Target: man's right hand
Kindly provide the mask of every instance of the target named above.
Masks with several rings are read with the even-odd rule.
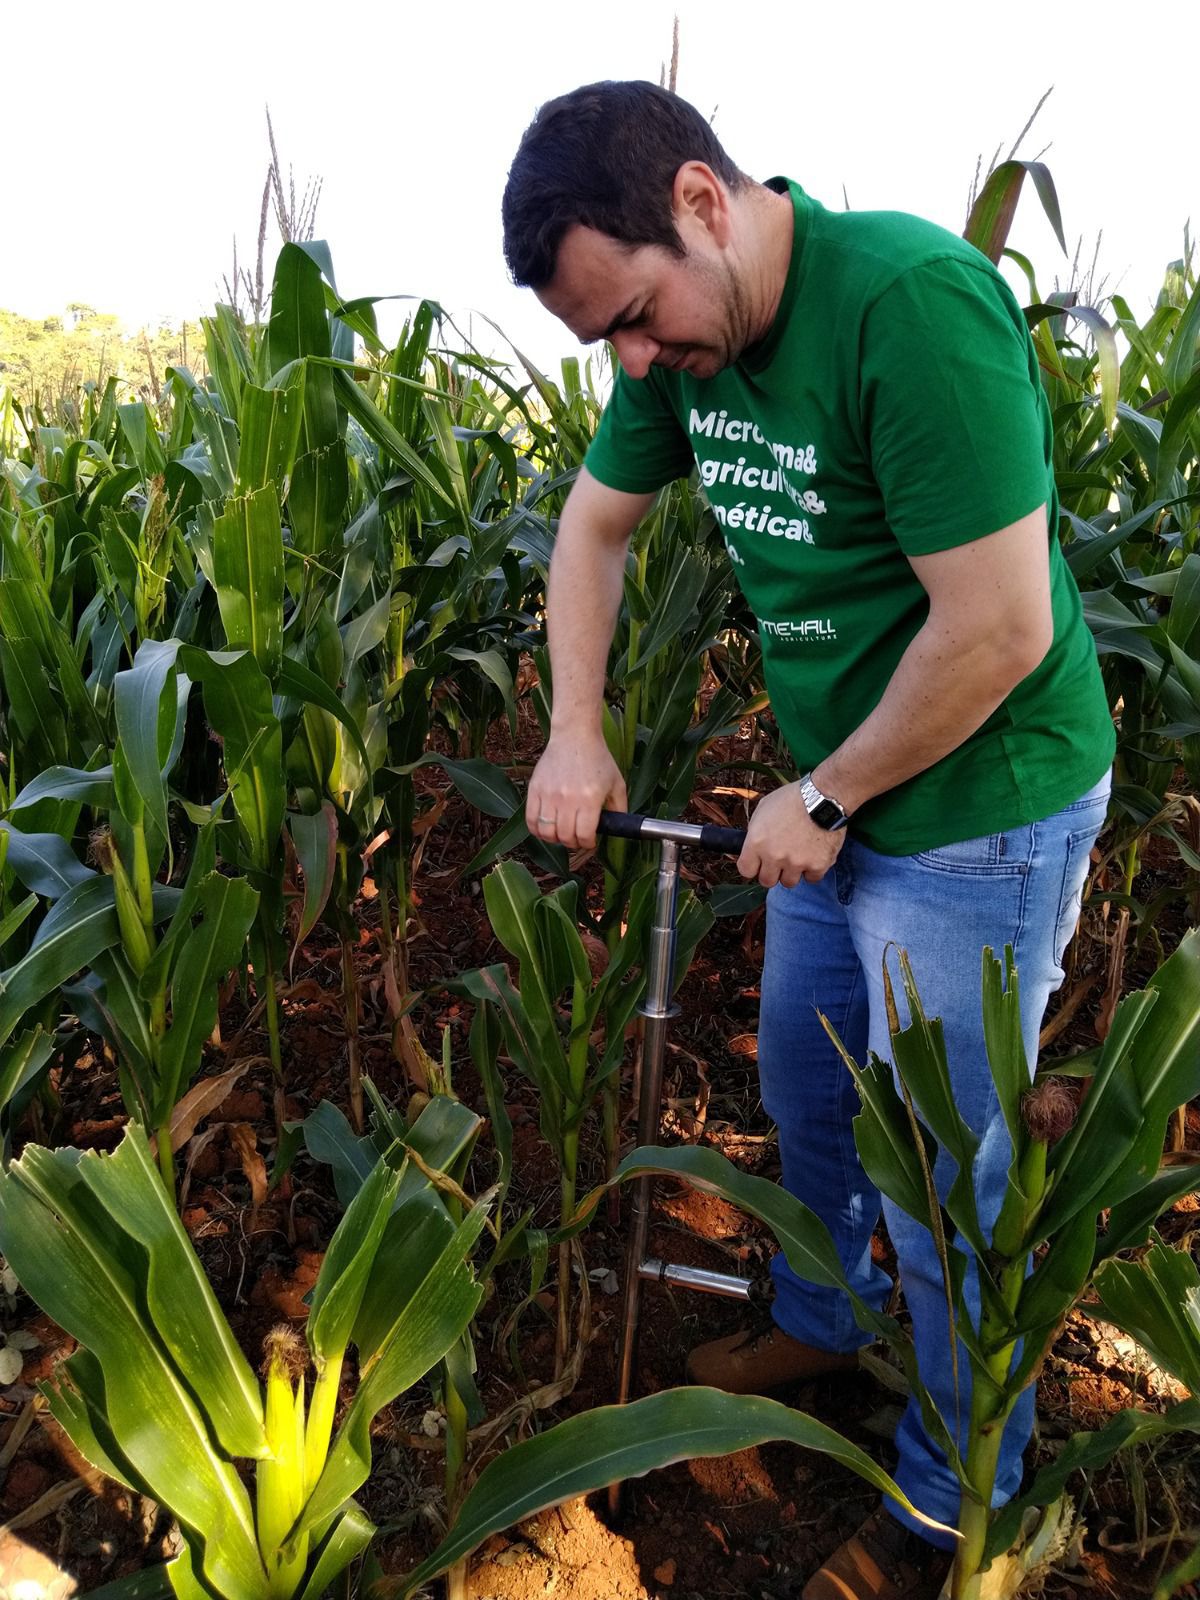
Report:
[[[571,489],[558,526],[547,586],[547,632],[553,679],[553,712],[549,742],[531,777],[525,816],[532,835],[570,848],[593,847],[601,808],[626,809],[626,784],[603,738],[601,719],[605,685],[605,666],[621,600],[626,556],[631,533],[654,503],[654,494],[631,494],[609,488],[593,477],[583,465]]]
[[[627,810],[627,793],[624,779],[601,734],[588,738],[553,734],[534,770],[527,793],[526,820],[531,833],[549,843],[557,842],[571,849],[595,847],[597,823],[601,809]]]

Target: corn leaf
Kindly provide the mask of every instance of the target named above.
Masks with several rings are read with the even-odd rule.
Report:
[[[1195,1397],[1200,1398],[1200,1272],[1186,1251],[1168,1248],[1156,1234],[1151,1249],[1137,1262],[1109,1260],[1098,1271],[1093,1285],[1104,1317],[1135,1339],[1161,1367],[1175,1376]]]
[[[28,809],[46,799],[56,799],[84,803],[99,809],[109,809],[113,803],[113,770],[111,765],[91,770],[55,765],[47,768],[23,787],[13,801],[10,812]]]
[[[1104,1183],[1104,1204],[1114,1207],[1137,1193],[1156,1175],[1160,1163],[1167,1120],[1175,1109],[1200,1095],[1200,1007],[1195,999],[1200,992],[1200,929],[1193,929],[1185,935],[1178,948],[1149,980],[1146,992],[1157,996],[1153,1009],[1139,1032],[1131,1053],[1131,1066],[1143,1108],[1142,1128],[1120,1167]]]
[[[1052,1153],[1053,1190],[1039,1218],[1039,1235],[1049,1237],[1105,1189],[1106,1179],[1119,1166],[1141,1127],[1143,1114],[1136,1081],[1128,1065],[1138,1035],[1152,1013],[1157,996],[1143,991],[1126,997],[1118,1006],[1089,1090],[1074,1126]]]
[[[1050,170],[1040,161],[1009,160],[1000,164],[990,175],[976,200],[964,230],[964,237],[998,265],[1005,246],[1023,184],[1027,175],[1032,179],[1046,215],[1065,254],[1066,246],[1058,200]]]
[[[368,773],[372,770],[371,758],[358,723],[341,699],[317,673],[290,657],[284,656],[280,665],[277,682],[279,692],[303,703],[316,706],[332,715],[347,732]]]
[[[488,816],[507,819],[514,817],[519,812],[524,817],[524,803],[518,791],[501,766],[480,758],[455,759],[432,753],[421,757],[408,768],[398,770],[411,771],[423,766],[434,765],[443,768],[467,801]]]
[[[294,368],[288,382],[278,388],[264,389],[248,384],[243,388],[241,411],[241,440],[238,467],[238,494],[246,495],[272,484],[281,485],[291,473],[297,452],[304,405],[304,367]]]
[[[431,492],[444,510],[456,511],[454,499],[436,475],[348,373],[334,369],[333,376],[338,399],[363,430],[385,454],[392,457],[402,468]]]
[[[341,1511],[325,1539],[313,1564],[308,1578],[297,1600],[321,1600],[330,1593],[333,1582],[357,1556],[367,1548],[377,1530],[356,1502],[351,1501]]]
[[[336,812],[331,802],[325,800],[320,811],[312,815],[295,812],[288,812],[287,823],[303,876],[303,897],[294,945],[297,950],[311,931],[327,902],[334,876],[338,832]]]
[[[1173,330],[1163,366],[1163,376],[1173,395],[1179,395],[1193,375],[1200,352],[1200,292],[1194,288]]]
[[[106,877],[92,877],[72,888],[57,901],[40,927],[36,941],[27,954],[0,975],[0,1041],[6,1040],[23,1013],[92,961],[103,950],[121,940],[112,881]]]
[[[1193,1399],[1173,1407],[1164,1414],[1131,1409],[1118,1412],[1097,1432],[1075,1434],[1067,1440],[1054,1460],[1038,1471],[1029,1489],[997,1512],[988,1530],[983,1560],[990,1560],[1008,1548],[1018,1538],[1025,1509],[1050,1504],[1060,1494],[1075,1471],[1090,1471],[1107,1463],[1124,1447],[1180,1431],[1200,1432],[1200,1401]]]
[[[217,1021],[218,985],[238,962],[259,904],[259,894],[243,879],[234,879],[214,873],[199,886],[200,924],[181,937],[172,971],[171,988],[172,1021],[162,1041],[160,1059],[161,1080],[154,1110],[157,1126],[167,1117],[199,1064],[204,1040],[210,1036]]]
[[[1136,1248],[1146,1243],[1154,1221],[1180,1197],[1200,1190],[1200,1160],[1165,1168],[1153,1177],[1144,1187],[1109,1210],[1107,1230],[1096,1242],[1094,1266],[1121,1250]]]
[[[768,1225],[796,1275],[821,1286],[838,1287],[848,1294],[859,1326],[886,1340],[903,1364],[911,1389],[921,1407],[926,1429],[962,1476],[962,1459],[945,1423],[920,1381],[913,1344],[893,1318],[870,1307],[851,1289],[826,1226],[819,1217],[776,1183],[741,1172],[717,1151],[693,1146],[636,1148],[620,1164],[614,1182],[661,1173],[681,1177],[703,1191],[717,1194]],[[608,1187],[601,1186],[587,1194],[577,1207],[571,1233],[586,1223]]]
[[[347,1209],[328,1249],[312,1295],[305,1335],[319,1366],[343,1356],[352,1332],[401,1177],[380,1158]]]
[[[123,1455],[158,1500],[171,1506],[185,1527],[201,1534],[206,1545],[206,1575],[215,1590],[252,1600],[265,1594],[265,1576],[258,1556],[249,1499],[234,1467],[217,1451],[193,1393],[146,1316],[142,1295],[146,1256],[119,1220],[152,1203],[141,1191],[148,1180],[164,1195],[141,1130],[132,1124],[122,1148],[142,1147],[117,1165],[116,1210],[108,1209],[86,1177],[89,1167],[114,1162],[115,1157],[67,1150],[51,1152],[32,1145],[0,1178],[0,1246],[27,1291],[48,1314],[92,1353],[104,1374],[104,1411]],[[199,1365],[222,1360],[222,1341],[211,1327],[206,1343],[194,1352]]]
[[[150,1322],[176,1369],[194,1395],[228,1455],[257,1458],[267,1453],[259,1384],[239,1348],[163,1184],[141,1127],[134,1124],[111,1156],[79,1160],[78,1172],[104,1208],[143,1249],[147,1257],[144,1290]]]
[[[926,1018],[906,952],[899,951],[899,964],[910,1019],[907,1028],[891,1028],[892,1065],[910,1092],[921,1117],[941,1149],[951,1155],[957,1170],[943,1201],[950,1218],[981,1260],[988,1254],[975,1203],[973,1167],[979,1139],[960,1114],[953,1093],[941,1018]],[[890,973],[884,965],[885,990],[891,1002],[892,990]]]
[[[97,1467],[116,1482],[138,1493],[149,1493],[149,1487],[126,1461],[107,1424],[103,1373],[99,1363],[89,1350],[79,1348],[56,1370],[54,1386],[47,1384],[43,1389],[51,1413],[64,1429],[88,1462]]]
[[[379,1410],[420,1378],[442,1358],[467,1328],[483,1294],[466,1259],[485,1222],[486,1206],[477,1204],[433,1259],[419,1260],[420,1224],[409,1244],[411,1263],[401,1297],[392,1304],[386,1332],[374,1349],[360,1350],[359,1385],[346,1416],[332,1444],[326,1466],[295,1532],[321,1527],[369,1476],[371,1460],[371,1422]]]
[[[318,556],[326,556],[334,549],[340,532],[350,484],[348,460],[344,441],[339,438],[324,446],[307,451],[298,457],[291,475],[287,501],[287,513],[294,545],[299,551]]]
[[[116,723],[126,762],[159,836],[168,838],[167,805],[164,768],[174,743],[177,722],[176,663],[180,642],[147,640],[140,645],[131,668],[115,675],[113,686]]]
[[[0,821],[0,828],[6,839],[4,860],[24,887],[52,902],[73,887],[97,875],[80,861],[65,839],[57,833],[26,833],[6,821]]]
[[[282,756],[282,731],[272,703],[271,685],[251,652],[208,652],[186,646],[181,652],[181,663],[191,678],[202,683],[209,722],[224,741],[224,763],[236,813],[245,831],[248,858],[254,868],[264,872],[270,868],[283,822],[285,797]]]
[[[401,1595],[405,1597],[469,1553],[493,1532],[509,1527],[539,1511],[621,1479],[638,1476],[677,1461],[729,1454],[775,1439],[785,1439],[838,1460],[905,1507],[928,1527],[948,1531],[916,1510],[889,1477],[863,1450],[820,1422],[776,1401],[700,1387],[669,1390],[626,1405],[598,1407],[510,1448],[484,1469],[462,1506],[449,1534],[428,1559],[402,1579]]]
[[[283,550],[277,486],[273,483],[230,502],[224,514],[213,525],[213,572],[221,618],[230,650],[249,650],[268,679],[273,682],[280,666],[283,625]]]
[[[932,1232],[929,1197],[906,1108],[896,1089],[891,1065],[872,1055],[865,1067],[860,1067],[831,1034],[853,1076],[861,1101],[861,1110],[853,1121],[854,1141],[865,1171],[879,1191]],[[929,1135],[925,1152],[931,1167],[937,1156],[936,1143]],[[827,1033],[831,1025],[822,1017]]]

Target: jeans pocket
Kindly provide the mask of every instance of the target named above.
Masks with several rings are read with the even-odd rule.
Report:
[[[1091,851],[1104,820],[1105,808],[1101,805],[1092,825],[1072,831],[1066,836],[1062,880],[1060,888],[1054,947],[1054,966],[1059,969],[1059,982],[1062,977],[1062,960],[1078,921]]]
[[[1022,849],[1020,835],[1028,836],[1029,828],[1018,828],[1011,830],[956,842],[917,853],[913,859],[930,868],[950,874],[1000,876],[1018,876],[1024,871],[1028,856],[1027,844]]]

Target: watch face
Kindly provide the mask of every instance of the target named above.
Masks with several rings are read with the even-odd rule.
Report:
[[[816,825],[826,830],[831,830],[842,826],[846,820],[845,815],[839,805],[829,798],[822,797],[818,804],[809,813],[812,820]]]

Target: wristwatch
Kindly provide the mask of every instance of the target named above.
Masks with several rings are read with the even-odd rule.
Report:
[[[808,815],[817,826],[827,831],[833,831],[846,827],[850,816],[837,800],[822,793],[813,782],[811,773],[806,773],[799,780],[800,792]]]

